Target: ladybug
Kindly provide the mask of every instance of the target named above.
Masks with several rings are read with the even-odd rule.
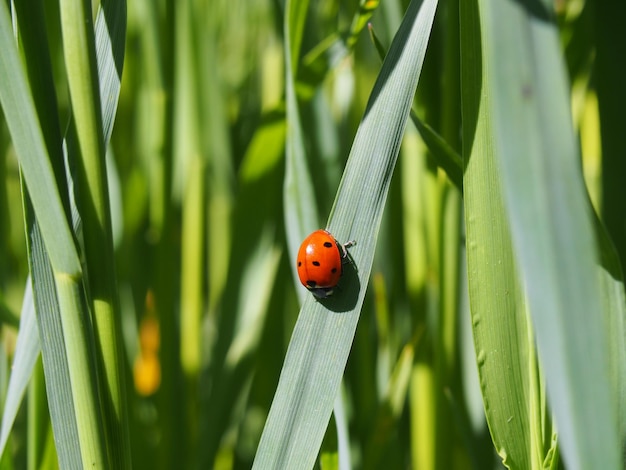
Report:
[[[343,272],[343,263],[347,258],[347,248],[356,244],[353,240],[342,245],[326,230],[319,229],[315,231],[305,238],[300,247],[297,258],[297,270],[300,281],[316,298],[326,298],[332,295],[334,289],[337,285]]]

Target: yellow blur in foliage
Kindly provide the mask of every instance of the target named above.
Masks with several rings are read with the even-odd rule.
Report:
[[[155,393],[159,388],[161,381],[161,367],[158,355],[160,344],[160,330],[158,321],[153,312],[154,307],[151,293],[148,292],[146,300],[146,312],[141,321],[139,329],[139,341],[140,351],[134,362],[133,373],[135,388],[138,393],[143,396],[149,396]]]

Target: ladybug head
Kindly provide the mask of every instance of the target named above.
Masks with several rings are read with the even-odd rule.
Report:
[[[324,299],[330,297],[333,293],[335,288],[331,287],[320,288],[318,287],[313,287],[307,286],[307,289],[317,298]]]

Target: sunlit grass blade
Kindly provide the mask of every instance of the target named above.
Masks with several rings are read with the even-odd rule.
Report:
[[[379,0],[361,0],[359,7],[353,16],[349,31],[335,31],[321,41],[303,57],[301,67],[298,73],[297,87],[299,96],[309,98],[315,92],[316,88],[328,74],[328,72],[337,66],[355,48],[361,32],[365,27],[379,5]]]
[[[443,169],[454,184],[462,191],[463,187],[463,166],[461,156],[430,126],[422,121],[419,117],[415,105],[411,110],[410,116],[411,120],[419,132],[422,139],[428,148],[430,157],[434,160],[435,164]],[[371,23],[368,29],[370,36],[379,56],[383,59],[386,53],[385,49],[380,40],[377,36]]]
[[[286,113],[287,123],[285,157],[286,161],[283,195],[284,193],[285,223],[289,253],[295,253],[304,237],[317,228],[317,206],[310,173],[307,165],[304,141],[296,90],[296,76],[298,69],[298,62],[303,30],[309,1],[290,1],[286,3],[285,24],[286,38],[285,42],[286,90]],[[293,269],[294,282],[296,282],[297,274],[294,264]],[[303,292],[299,292],[300,302],[304,300]]]
[[[175,56],[176,61],[175,74],[174,123],[173,132],[174,158],[181,164],[182,194],[182,235],[183,240],[181,248],[181,327],[180,354],[182,367],[188,379],[197,377],[200,366],[200,323],[203,310],[203,294],[204,280],[203,276],[205,225],[206,162],[207,156],[200,148],[200,136],[199,105],[197,97],[198,82],[196,83],[198,66],[194,52],[193,21],[194,12],[193,2],[186,0],[179,3],[176,17]]]
[[[76,204],[81,217],[85,259],[88,271],[89,296],[87,300],[90,306],[97,343],[97,361],[103,375],[99,381],[106,433],[108,437],[107,446],[112,465],[126,468],[130,466],[130,454],[121,340],[121,323],[113,251],[111,212],[105,160],[106,138],[110,136],[117,104],[123,62],[125,19],[125,0],[115,0],[105,3],[95,29],[91,4],[88,0],[61,0],[60,11],[63,47],[73,118],[69,138],[75,138],[75,145],[68,145],[69,161],[75,164]],[[106,102],[104,119],[101,92]],[[100,61],[95,48],[99,47]],[[102,86],[98,74],[102,74]],[[99,36],[96,43],[96,29]]]
[[[227,285],[225,293],[228,297],[223,308],[230,313],[221,317],[217,327],[220,332],[217,342],[217,349],[212,352],[212,372],[220,376],[221,380],[210,387],[210,392],[205,395],[204,414],[208,418],[201,423],[202,448],[200,454],[200,467],[205,468],[214,467],[214,460],[234,409],[238,401],[249,392],[245,384],[252,367],[262,331],[261,327],[265,322],[267,315],[273,313],[269,307],[281,255],[281,251],[274,243],[275,229],[271,225],[266,225],[254,232],[255,243],[246,254],[246,264],[237,263],[231,267],[237,274],[237,282]]]
[[[98,80],[100,93],[103,145],[106,150],[109,145],[117,111],[120,92],[126,41],[126,0],[104,0],[97,12],[94,28],[96,57],[98,68]],[[130,466],[130,455],[129,422],[126,388],[126,378],[124,370],[124,358],[121,335],[121,319],[116,289],[114,288],[113,303],[118,314],[106,319],[108,325],[100,330],[100,345],[105,363],[108,396],[110,396],[112,407],[107,409],[112,437],[110,445],[113,449],[114,463],[127,468]],[[110,273],[109,282],[116,284],[114,273]],[[110,257],[114,257],[111,250]],[[106,192],[112,195],[113,191]]]
[[[609,333],[610,376],[614,399],[618,405],[619,434],[622,445],[626,450],[626,296],[624,288],[624,276],[618,255],[603,226],[596,220],[595,230],[599,248],[600,259],[599,276],[602,293],[603,308],[606,328]]]
[[[67,384],[72,384],[74,396],[73,400],[67,400],[67,394],[51,401],[53,422],[64,422],[65,430],[55,427],[55,434],[76,431],[76,427],[68,424],[76,420],[66,417],[76,412],[80,415],[81,431],[69,438],[67,448],[59,451],[59,461],[66,463],[85,461],[105,462],[100,446],[105,446],[104,436],[100,434],[99,403],[98,393],[90,387],[97,383],[93,379],[95,372],[91,350],[94,341],[84,341],[88,330],[76,324],[82,322],[87,311],[84,301],[80,264],[61,199],[67,200],[65,194],[59,192],[54,181],[54,172],[50,170],[49,160],[41,138],[41,133],[19,60],[14,54],[15,45],[8,42],[4,45],[3,65],[10,64],[12,68],[1,71],[5,77],[1,93],[8,90],[9,95],[1,100],[10,125],[13,143],[17,151],[39,224],[43,231],[43,237],[39,238],[37,226],[31,215],[27,217],[29,234],[33,237],[32,247],[44,240],[56,278],[52,278],[49,268],[39,269],[35,289],[35,298],[46,298],[59,288],[58,302],[66,306],[60,309],[54,300],[46,307],[50,313],[56,310],[59,314],[48,328],[50,338],[54,338],[53,330],[63,322],[66,336],[71,340],[71,348],[68,375],[62,373],[63,364],[66,360],[66,352],[57,343],[49,349],[44,347],[48,372],[57,367],[54,373]],[[35,74],[32,84],[46,133],[46,144],[54,159],[57,182],[65,177],[63,166],[59,165],[61,145],[53,93],[41,93],[51,83],[48,60],[39,60],[38,64],[43,64],[43,73]],[[24,43],[28,50],[29,69],[35,58],[47,51],[46,43],[38,49],[34,49],[33,32],[26,20],[23,33],[29,37]],[[40,255],[43,265],[47,262],[47,256],[40,246],[33,250],[32,267],[40,263],[34,259]],[[2,6],[0,30],[4,33],[10,30],[4,22],[6,10]],[[41,12],[41,4],[29,12],[23,12],[22,18],[29,13],[35,15]],[[26,135],[20,123],[26,120],[28,124]],[[37,40],[43,41],[40,33]],[[51,131],[56,126],[56,134]]]
[[[27,461],[40,468],[57,468],[59,459],[54,444],[54,437],[51,425],[46,388],[41,355],[40,354],[35,362],[28,389],[27,402]]]
[[[536,446],[531,437],[541,435],[543,427],[532,413],[531,402],[537,404],[540,390],[532,385],[538,373],[533,343],[527,316],[524,292],[518,277],[504,204],[493,139],[493,118],[489,112],[492,95],[482,90],[489,90],[488,62],[481,56],[481,26],[476,3],[466,2],[461,7],[463,56],[469,58],[462,63],[463,142],[472,143],[465,148],[464,197],[469,297],[475,352],[486,415],[495,448],[508,468],[515,469],[541,467],[545,454],[544,446]]]
[[[206,250],[209,261],[208,274],[208,314],[214,318],[217,306],[222,297],[228,274],[230,254],[233,247],[232,218],[235,182],[233,151],[229,133],[228,98],[224,91],[226,87],[221,75],[215,73],[215,67],[218,60],[218,50],[216,46],[220,21],[214,10],[209,8],[202,14],[196,15],[195,26],[197,42],[207,46],[196,50],[199,75],[199,92],[201,96],[201,147],[208,157],[207,198],[208,197]],[[279,137],[268,144],[280,146],[282,154],[284,138]],[[269,148],[265,148],[268,154],[272,154]]]
[[[20,325],[13,363],[6,399],[2,413],[2,421],[0,433],[0,456],[3,454],[11,429],[30,379],[32,371],[40,351],[39,334],[36,321],[30,276],[27,281],[22,309],[20,317]]]
[[[415,0],[409,6],[404,20],[395,38],[372,93],[362,121],[357,132],[328,225],[329,229],[339,241],[356,240],[357,245],[349,250],[353,262],[346,264],[343,280],[335,297],[323,302],[317,301],[307,294],[292,336],[278,386],[255,459],[254,468],[313,468],[339,388],[369,280],[380,223],[393,170],[421,69],[437,2],[427,1],[420,5]]]
[[[537,340],[540,362],[545,375],[550,406],[554,413],[563,457],[568,468],[592,468],[617,469],[622,467],[617,429],[617,407],[611,393],[608,371],[608,335],[604,322],[602,297],[596,267],[598,261],[591,214],[587,202],[569,108],[569,88],[561,57],[558,33],[551,17],[551,5],[547,2],[523,3],[505,1],[501,2],[481,2],[484,56],[491,99],[489,110],[492,116],[496,160],[501,172],[506,214],[510,224],[513,252],[528,299],[528,305]]]
[[[401,417],[409,390],[409,386],[412,373],[415,350],[415,344],[409,343],[402,350],[387,384],[384,396],[377,411],[377,415],[369,437],[369,441],[365,449],[363,469],[374,469],[384,467],[384,458],[386,454],[391,436],[387,431]]]
[[[101,7],[97,12],[94,29],[96,50],[96,57],[98,65],[98,79],[100,86],[100,98],[101,102],[104,145],[107,146],[111,136],[116,114],[120,91],[124,57],[126,30],[126,0],[106,0],[101,3]]]
[[[241,178],[244,182],[256,180],[273,170],[282,160],[285,139],[286,127],[284,110],[274,110],[265,115],[258,129],[255,133],[245,154],[240,169]]]
[[[51,388],[58,377],[59,382],[55,388],[55,396],[51,397],[52,419],[56,423],[55,434],[65,443],[59,451],[59,459],[63,465],[75,466],[85,462],[105,463],[105,443],[98,409],[99,405],[98,393],[95,387],[95,374],[92,350],[93,341],[87,339],[88,330],[84,328],[86,310],[78,255],[61,200],[26,78],[10,33],[11,29],[5,3],[0,8],[0,42],[4,51],[0,60],[0,99],[10,130],[13,144],[19,157],[27,187],[31,190],[32,208],[28,197],[25,206],[27,232],[30,237],[31,269],[33,276],[35,300],[40,322],[48,321],[42,314],[52,314],[51,325],[45,328],[40,324],[40,331],[46,331],[51,342],[56,341],[50,349],[42,347],[48,358],[45,365],[55,372],[55,378],[47,380]],[[63,337],[69,338],[67,354],[63,346]],[[34,219],[33,208],[42,231],[41,235]]]
[[[54,268],[64,272],[75,274],[81,272],[80,264],[69,225],[65,222],[66,218],[52,168],[48,159],[43,137],[22,64],[19,58],[12,34],[11,22],[6,4],[1,4],[0,9],[0,46],[3,52],[0,56],[0,100],[13,143],[20,161],[25,181],[29,188],[38,188],[32,193],[33,206],[38,218],[46,244],[51,253],[50,260]]]
[[[50,391],[48,399],[53,432],[59,443],[57,450],[59,466],[63,468],[79,468],[83,463],[81,451],[81,434],[84,430],[79,431],[76,416],[76,411],[89,415],[83,406],[76,403],[77,398],[73,395],[70,368],[78,364],[69,364],[64,338],[61,307],[50,262],[45,249],[41,235],[27,198],[25,198],[25,214],[28,245],[30,270],[33,281],[34,297],[40,336],[42,354],[46,379],[46,388]],[[82,391],[90,395],[95,394],[95,389],[88,387]],[[98,414],[94,423],[97,429],[102,429]],[[81,344],[80,337],[73,340],[76,345]],[[83,354],[85,359],[93,357],[89,354]],[[74,310],[69,314],[77,314]],[[99,456],[104,452],[98,452]]]
[[[199,459],[201,468],[211,468],[217,465],[216,459],[224,438],[228,435],[229,423],[240,410],[237,405],[248,396],[249,389],[246,385],[250,373],[258,367],[259,355],[263,353],[258,347],[262,332],[261,325],[281,321],[273,292],[284,291],[276,286],[279,267],[285,262],[282,258],[283,245],[276,242],[283,239],[283,234],[277,232],[282,223],[282,212],[278,210],[259,211],[259,207],[278,209],[282,195],[281,186],[283,172],[280,165],[274,164],[255,174],[254,178],[244,178],[240,174],[237,202],[233,209],[232,231],[236,236],[237,246],[231,252],[229,258],[228,277],[216,317],[210,324],[216,333],[207,347],[210,364],[202,375],[199,387],[205,392],[201,395],[200,412],[202,418],[199,428],[200,444]],[[290,279],[289,269],[283,265],[282,278]],[[276,372],[277,364],[263,364]],[[254,438],[259,437],[261,422]],[[257,380],[266,381],[265,373]],[[221,377],[218,383],[213,382],[214,377]],[[277,337],[272,336],[272,342],[278,343]]]
[[[452,182],[459,190],[463,191],[463,174],[461,158],[459,154],[437,133],[427,124],[422,121],[413,109],[410,116],[413,123],[419,132],[430,153],[435,164],[444,170]]]

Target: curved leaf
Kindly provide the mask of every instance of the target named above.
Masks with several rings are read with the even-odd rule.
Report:
[[[328,225],[329,229],[339,241],[356,240],[358,245],[350,249],[351,262],[345,265],[343,281],[339,286],[339,293],[323,302],[307,295],[294,330],[276,392],[254,462],[254,468],[312,468],[319,451],[338,391],[355,332],[371,271],[377,236],[391,178],[419,76],[437,4],[435,0],[423,2],[412,1],[386,58],[357,132]]]

